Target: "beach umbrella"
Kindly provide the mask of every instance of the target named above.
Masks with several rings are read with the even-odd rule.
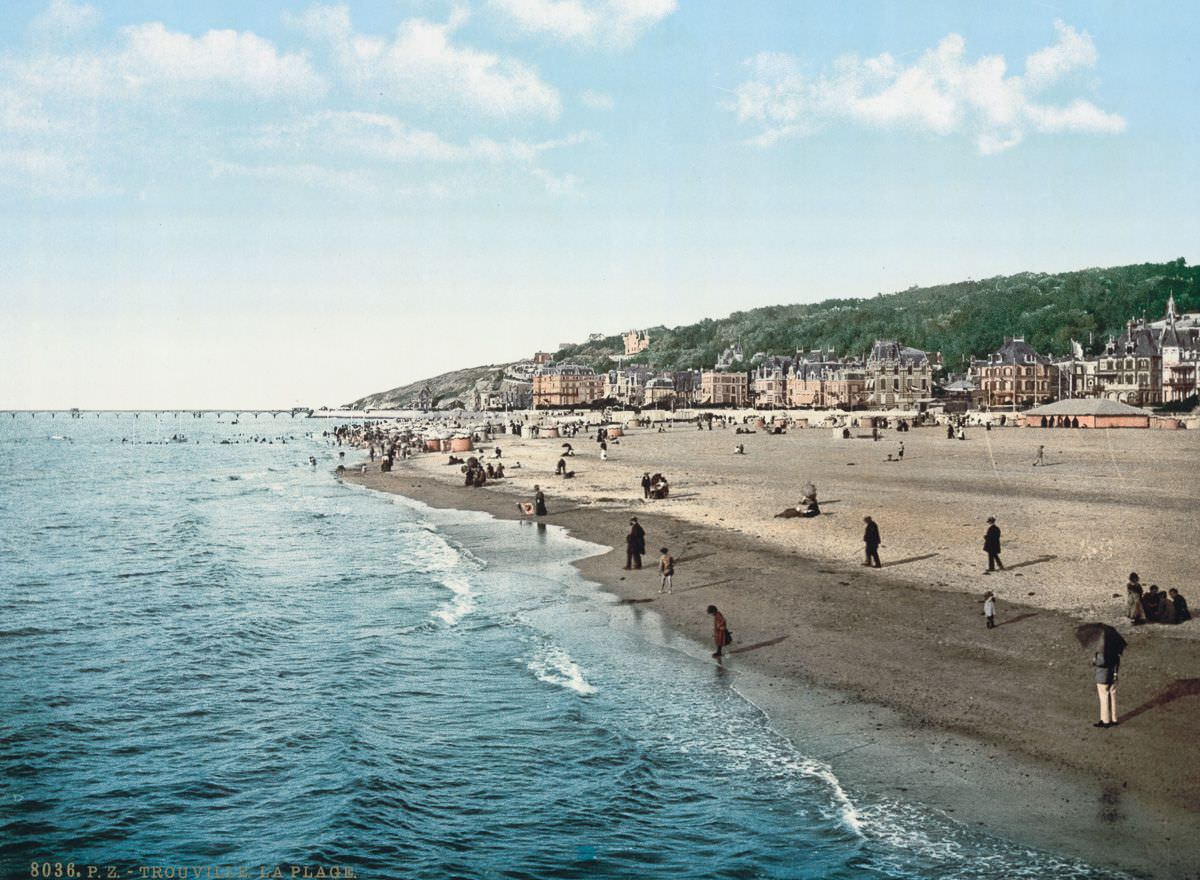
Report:
[[[1092,651],[1102,652],[1107,656],[1120,656],[1127,645],[1126,641],[1116,629],[1109,625],[1101,623],[1089,623],[1078,626],[1075,631],[1076,638],[1081,646]]]

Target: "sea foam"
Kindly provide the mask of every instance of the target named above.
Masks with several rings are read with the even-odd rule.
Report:
[[[597,693],[597,689],[586,680],[581,669],[563,649],[555,645],[543,645],[536,649],[534,655],[526,664],[528,669],[541,681],[559,686],[585,696]]]

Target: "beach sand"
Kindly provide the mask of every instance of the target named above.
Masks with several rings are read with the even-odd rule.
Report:
[[[1156,877],[1200,877],[1200,770],[1192,751],[1200,725],[1200,626],[1127,626],[1122,615],[1127,574],[1191,595],[1200,431],[969,429],[966,441],[947,440],[942,428],[883,433],[882,441],[836,439],[830,429],[802,429],[778,436],[678,426],[663,433],[635,428],[600,461],[594,441],[573,437],[575,479],[552,476],[564,440],[497,437],[509,477],[479,489],[463,488],[461,471],[434,452],[400,464],[393,473],[347,474],[346,480],[444,507],[479,509],[510,518],[538,482],[546,492],[551,522],[614,551],[580,561],[581,572],[624,600],[660,614],[668,625],[710,645],[709,603],[721,607],[738,639],[724,665],[740,690],[807,754],[827,762],[848,787],[927,806],[1011,840]],[[1118,693],[1121,726],[1097,730],[1098,704],[1088,657],[1072,636],[1083,619],[1113,623],[1129,638]],[[648,532],[645,569],[624,572],[624,537],[633,514]],[[1003,532],[1005,571],[987,575],[982,542],[987,516],[995,516]],[[881,525],[883,570],[862,568],[862,517],[869,513]],[[824,515],[817,519],[778,519],[773,515],[796,503],[809,479],[818,486]],[[654,568],[661,545],[677,557],[675,592],[661,597]],[[669,500],[643,502],[640,477],[661,470],[672,482]],[[988,588],[998,595],[997,628],[985,630],[981,598]],[[1046,445],[1046,467],[1031,467],[1038,444]],[[902,439],[904,461],[886,462]],[[746,455],[733,455],[734,443],[745,443]]]

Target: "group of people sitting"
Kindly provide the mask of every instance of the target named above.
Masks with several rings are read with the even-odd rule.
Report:
[[[645,499],[666,499],[669,495],[669,484],[665,477],[660,473],[656,473],[652,476],[647,472],[645,472],[641,481]]]
[[[1148,590],[1144,590],[1136,573],[1131,573],[1127,587],[1127,602],[1126,615],[1136,626],[1148,622],[1166,624],[1179,624],[1192,618],[1186,600],[1174,587],[1164,592],[1160,591],[1157,585],[1151,584]]]
[[[481,487],[490,479],[504,479],[504,467],[502,463],[496,463],[488,462],[484,465],[475,457],[470,457],[461,469],[465,476],[464,486]]]
[[[790,518],[794,517],[809,518],[818,517],[821,513],[817,497],[817,490],[814,484],[810,482],[804,486],[801,501],[794,507],[786,509],[776,516],[776,518]]]

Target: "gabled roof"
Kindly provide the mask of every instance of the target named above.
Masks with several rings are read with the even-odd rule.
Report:
[[[894,340],[876,340],[868,358],[868,362],[891,361],[898,361],[903,364],[921,365],[929,361],[928,355],[924,351],[903,345]]]
[[[1149,327],[1143,324],[1139,324],[1127,327],[1126,331],[1116,340],[1113,353],[1108,356],[1120,356],[1128,354],[1140,357],[1153,357],[1160,353],[1157,341],[1153,332]]]
[[[1148,416],[1153,415],[1150,411],[1129,405],[1115,400],[1099,398],[1074,398],[1054,402],[1027,410],[1025,414],[1029,416],[1047,416],[1112,415],[1131,415]]]
[[[1021,364],[1044,363],[1048,361],[1046,357],[1038,354],[1034,348],[1021,337],[1006,338],[1004,344],[995,352],[989,356],[988,362],[1004,364]]]

